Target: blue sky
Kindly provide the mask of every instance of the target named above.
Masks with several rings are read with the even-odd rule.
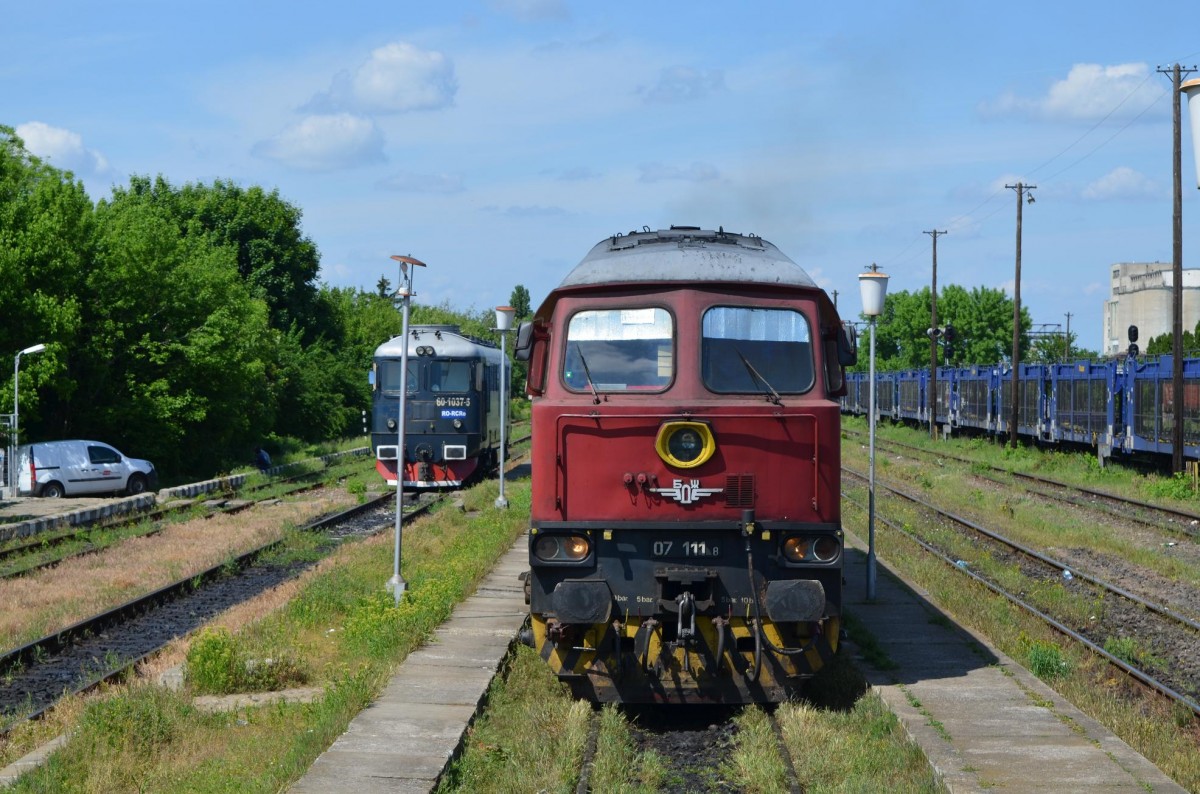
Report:
[[[892,276],[890,290],[919,290],[931,280],[931,229],[950,232],[938,240],[938,283],[1012,289],[1017,195],[1004,184],[1034,183],[1036,202],[1023,212],[1022,300],[1038,323],[1070,323],[1082,346],[1098,349],[1110,264],[1123,261],[1171,261],[1171,83],[1155,67],[1200,62],[1200,26],[1180,6],[1101,2],[861,2],[849,4],[516,0],[428,3],[345,0],[340,3],[120,1],[9,3],[0,35],[1,124],[15,127],[33,152],[77,173],[97,200],[135,174],[162,175],[176,185],[222,179],[274,189],[304,212],[303,230],[320,247],[324,283],[373,289],[380,276],[397,279],[391,254],[411,254],[430,265],[416,277],[416,300],[466,309],[506,304],[514,285],[524,284],[537,303],[596,242],[616,232],[683,224],[758,234],[773,242],[838,296],[844,317],[859,313],[857,275],[874,262]],[[1184,265],[1200,242],[1200,206],[1184,104]]]

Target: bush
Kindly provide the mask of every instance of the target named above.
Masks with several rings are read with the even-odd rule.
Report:
[[[204,630],[192,643],[187,655],[184,678],[198,692],[210,694],[228,694],[240,692],[273,691],[305,683],[308,679],[307,671],[299,664],[286,655],[274,658],[250,659],[231,634],[223,628]]]

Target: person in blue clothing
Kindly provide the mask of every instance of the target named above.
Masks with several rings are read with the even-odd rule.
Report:
[[[260,472],[266,473],[271,468],[271,459],[269,455],[261,446],[257,446],[254,451],[255,457],[255,463]]]

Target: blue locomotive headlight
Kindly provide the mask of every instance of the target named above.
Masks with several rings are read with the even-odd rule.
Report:
[[[548,562],[570,562],[582,560],[587,557],[590,552],[590,542],[586,537],[577,535],[543,535],[536,542],[534,546],[534,555],[540,560]]]
[[[463,423],[461,419],[454,419],[452,424],[455,429],[460,430],[463,428]]]
[[[396,430],[397,426],[397,419],[389,418],[386,423],[389,430]]]

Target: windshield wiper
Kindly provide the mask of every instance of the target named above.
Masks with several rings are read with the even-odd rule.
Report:
[[[766,379],[759,373],[741,351],[734,348],[742,362],[753,378],[762,384],[770,393],[765,398],[770,402],[778,406],[782,406],[781,397]]]
[[[576,343],[576,351],[579,356],[581,364],[585,373],[585,376],[593,396],[593,402],[598,405],[601,401],[599,393],[591,377],[589,369],[586,360],[578,343]]]

